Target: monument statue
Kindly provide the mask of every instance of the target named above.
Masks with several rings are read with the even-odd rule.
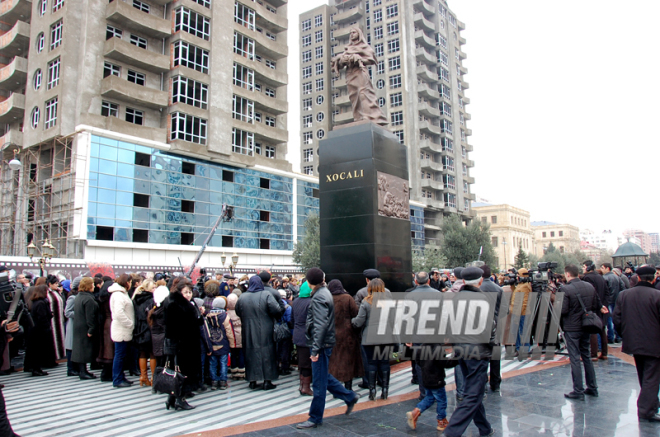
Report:
[[[389,123],[378,105],[374,89],[366,66],[377,64],[377,59],[373,50],[366,41],[362,32],[359,28],[352,28],[350,32],[349,43],[345,48],[343,53],[335,57],[332,61],[332,71],[338,76],[341,69],[347,68],[346,78],[349,97],[352,107],[354,121],[371,121],[379,125],[385,126]]]

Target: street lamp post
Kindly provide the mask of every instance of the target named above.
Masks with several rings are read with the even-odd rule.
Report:
[[[507,245],[505,237],[503,237],[503,241],[502,241],[504,252],[504,268],[505,272],[507,270],[506,266],[507,262],[506,251],[506,245]]]
[[[235,268],[237,264],[239,259],[239,255],[235,252],[234,253],[231,257],[231,261],[229,265],[230,272],[233,276],[233,268]],[[221,262],[224,270],[224,268],[225,264],[227,260],[227,255],[223,252],[221,256]]]
[[[42,246],[41,251],[41,256],[38,261],[40,268],[40,276],[44,277],[44,270],[45,266],[55,254],[55,249],[53,245],[52,245],[47,238],[45,242]],[[27,247],[27,252],[31,262],[36,255],[37,251],[37,247],[32,240]]]

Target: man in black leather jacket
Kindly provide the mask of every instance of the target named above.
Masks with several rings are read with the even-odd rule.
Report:
[[[570,360],[573,383],[573,391],[565,395],[566,398],[584,400],[584,394],[596,397],[598,396],[597,385],[593,364],[590,359],[590,334],[583,332],[582,323],[584,312],[582,303],[587,311],[592,311],[597,314],[601,313],[603,308],[598,295],[592,285],[579,279],[579,271],[577,266],[570,264],[565,267],[565,277],[568,282],[561,289],[564,293],[562,312],[562,317],[566,343]],[[587,387],[586,391],[583,386],[582,371],[580,364],[580,359],[584,365]]]
[[[314,393],[309,413],[309,419],[297,425],[298,429],[315,428],[322,424],[326,395],[327,390],[335,397],[344,400],[347,405],[346,415],[351,413],[360,396],[356,393],[348,389],[328,372],[329,361],[335,341],[334,300],[325,283],[325,274],[320,268],[312,268],[307,271],[306,276],[308,282],[311,287],[311,299],[307,315],[306,326],[306,341],[311,353],[313,383],[312,388]]]
[[[487,419],[483,401],[484,388],[488,378],[487,374],[489,362],[492,355],[492,346],[495,342],[497,320],[494,316],[491,335],[491,342],[487,344],[461,344],[456,346],[463,349],[463,356],[472,359],[461,359],[459,364],[465,379],[464,386],[463,400],[459,403],[450,419],[449,424],[444,433],[448,437],[458,437],[462,435],[473,420],[481,436],[489,436],[495,433]],[[461,292],[474,292],[481,293],[480,287],[483,282],[483,270],[477,267],[468,267],[461,271],[462,280],[466,283],[462,287]],[[472,358],[478,356],[478,359]]]
[[[583,262],[582,266],[584,275],[581,279],[585,282],[590,283],[594,288],[602,305],[608,305],[611,298],[611,292],[606,282],[600,274],[595,271],[596,266],[591,259]],[[590,339],[591,345],[591,358],[595,361],[597,359],[606,360],[608,355],[607,326],[607,319],[609,315],[598,312],[603,323],[603,328],[600,334],[592,334]],[[598,336],[600,336],[601,348],[601,353],[598,357]]]

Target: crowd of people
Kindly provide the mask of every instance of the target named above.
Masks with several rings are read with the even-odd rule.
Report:
[[[203,278],[195,284],[184,276],[122,274],[115,278],[99,275],[62,281],[54,276],[34,278],[18,274],[15,287],[21,289],[34,324],[23,335],[25,353],[23,370],[35,377],[48,377],[47,370],[66,358],[67,376],[85,380],[98,378],[91,370],[100,370],[100,380],[120,389],[136,383],[149,388],[158,367],[176,367],[186,378],[180,396],[168,395],[166,409],[187,410],[195,408],[186,401],[199,392],[228,389],[230,380],[247,380],[252,390],[273,390],[280,375],[289,375],[297,366],[300,396],[312,396],[309,420],[297,426],[305,430],[322,424],[326,390],[346,402],[348,415],[359,398],[352,386],[354,378],[363,378],[359,386],[368,390],[369,400],[376,400],[379,385],[381,399],[389,398],[390,360],[376,355],[374,345],[367,342],[372,302],[377,293],[390,294],[377,269],[364,270],[365,286],[350,294],[336,278],[325,284],[325,274],[318,268],[310,269],[304,278],[273,276],[266,270],[238,279],[230,275]],[[650,266],[620,268],[584,261],[581,273],[576,265],[566,266],[564,274],[554,274],[544,291],[552,293],[563,291],[562,323],[574,385],[568,399],[584,399],[584,395],[599,396],[592,361],[608,359],[608,344],[624,341],[624,351],[635,355],[642,388],[639,407],[640,418],[659,422],[657,396],[660,379],[660,342],[649,345],[636,339],[642,330],[659,328],[653,335],[660,336],[660,270]],[[490,344],[462,345],[473,349],[476,359],[412,361],[412,384],[419,384],[420,402],[406,417],[413,430],[421,413],[437,403],[437,429],[449,436],[460,436],[473,419],[483,436],[493,433],[481,403],[487,386],[497,393],[502,382],[499,359],[490,361],[494,340]],[[530,275],[526,268],[496,276],[486,264],[479,267],[454,268],[449,275],[436,271],[415,273],[413,292],[494,292],[513,291],[509,310],[522,299],[521,334],[531,287],[528,281],[518,281]],[[456,395],[458,405],[451,418],[446,415],[445,368],[455,367]],[[597,335],[583,332],[582,317],[587,310],[601,316],[603,328]],[[634,291],[642,288],[656,307],[643,309]],[[9,341],[3,341],[2,372],[10,371]],[[518,335],[515,348],[529,347]],[[585,370],[587,387],[583,389],[581,363]],[[15,337],[6,327],[6,340]]]

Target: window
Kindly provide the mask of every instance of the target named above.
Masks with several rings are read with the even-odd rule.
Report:
[[[450,157],[444,156],[442,157],[443,169],[444,170],[454,171],[455,167],[454,166],[454,159]]]
[[[380,6],[381,4],[381,0],[374,0],[373,6]]]
[[[386,11],[387,17],[388,19],[394,17],[398,15],[398,4],[392,4],[394,5],[387,6]]]
[[[271,116],[266,116],[265,119],[265,124],[270,127],[275,127],[276,125],[276,118]]]
[[[443,138],[441,139],[442,145],[442,151],[448,151],[453,152],[453,140],[452,140],[448,138]]]
[[[303,161],[306,162],[312,162],[313,160],[313,148],[303,149]]]
[[[493,224],[497,224],[497,216],[491,216],[491,223]]]
[[[396,93],[390,95],[390,106],[394,107],[401,106],[402,104],[402,93]]]
[[[232,117],[238,120],[249,123],[254,123],[254,102],[248,99],[233,95],[233,106]]]
[[[307,128],[312,127],[313,119],[312,120],[312,115],[306,115],[302,117],[302,126],[303,128]]]
[[[466,176],[468,175],[468,169],[466,164],[464,162],[462,165],[462,174]]]
[[[374,49],[376,57],[382,57],[384,53],[384,47],[383,43],[379,43],[374,45]]]
[[[113,240],[114,228],[112,227],[101,226],[97,226],[96,229],[96,240],[112,241]]]
[[[311,66],[307,66],[302,68],[302,79],[306,79],[312,76],[312,68]]]
[[[404,112],[400,111],[399,112],[395,112],[391,113],[391,126],[395,126],[403,124],[403,113]]]
[[[440,67],[440,75],[442,79],[443,80],[447,82],[451,82],[450,81],[449,71],[447,69]]]
[[[205,40],[209,40],[210,36],[210,20],[194,11],[191,10],[184,7],[181,7],[175,11],[175,32],[184,31]],[[250,29],[254,30],[254,23]],[[243,7],[248,10],[250,8]],[[254,22],[254,15],[253,17],[253,24]]]
[[[262,114],[259,112],[255,112],[254,115],[254,120],[257,122],[262,122]]]
[[[319,112],[319,114],[318,112],[316,118],[318,122],[322,122],[324,119],[324,114],[323,112]]]
[[[54,12],[62,8],[64,4],[64,0],[54,0],[53,7],[53,12]]]
[[[119,77],[120,77],[120,72],[121,68],[119,66],[112,64],[108,62],[104,62],[104,73],[103,78],[110,76],[108,75],[113,75]]]
[[[400,63],[400,56],[396,56],[396,57],[389,58],[388,61],[389,71],[397,70],[400,69],[401,64]]]
[[[108,25],[106,27],[106,40],[107,40],[114,37],[121,38],[122,38],[122,30],[118,28]]]
[[[143,125],[143,121],[144,117],[143,111],[138,110],[130,108],[126,108],[125,119],[127,122],[140,125]]]
[[[128,70],[127,75],[127,79],[128,81],[136,84],[141,86],[145,86],[146,84],[146,75],[142,73],[137,72],[130,70]]]
[[[51,36],[50,51],[58,47],[62,44],[62,32],[63,24],[62,20],[61,20],[51,26]]]
[[[209,67],[209,52],[203,49],[180,40],[174,43],[174,66],[184,66],[204,73],[208,73]],[[234,50],[237,54],[236,47],[236,35],[241,35],[236,33],[235,34],[235,46]],[[253,40],[252,43],[252,54],[254,49]]]
[[[302,38],[302,47],[306,47],[311,45],[312,44],[311,35],[307,34],[309,35],[303,35]]]
[[[146,39],[131,33],[130,38],[130,43],[138,47],[146,50],[147,48],[147,41]]]
[[[273,89],[266,87],[264,93],[265,95],[269,97],[274,98],[276,97],[276,91]]]
[[[550,237],[553,238],[551,237],[555,237],[555,232],[553,231],[550,232]]]
[[[238,2],[235,2],[235,22],[252,30],[255,30],[255,25],[256,15],[254,10],[243,5]]]
[[[373,14],[374,18],[374,23],[381,22],[382,20],[382,9],[378,9],[380,10],[375,10]]]
[[[308,144],[312,144],[313,140],[313,132],[303,132],[303,144],[308,145]]]
[[[323,22],[323,17],[322,15],[319,15],[315,16],[315,27],[318,27],[322,26]]]
[[[402,130],[398,130],[400,131],[396,131],[392,132],[398,137],[400,143],[403,144],[404,144],[404,131]]]
[[[54,127],[56,124],[57,118],[57,114],[58,98],[56,97],[46,102],[45,111],[45,121],[44,128],[47,129]]]
[[[43,32],[42,32],[38,34],[36,44],[36,49],[39,54],[43,50],[45,43],[45,37]]]
[[[35,90],[37,90],[40,88],[42,81],[42,71],[41,69],[37,69],[34,75],[33,80],[33,85]]]
[[[322,42],[323,40],[323,30],[320,30],[315,32],[315,42],[318,43]]]
[[[445,102],[441,102],[441,104],[439,104],[439,107],[441,114],[451,117],[452,113],[452,110],[451,105]]]
[[[448,57],[445,53],[440,50],[438,51],[437,52],[437,58],[438,62],[448,66],[449,64]]]
[[[324,79],[322,78],[320,79],[316,79],[316,92],[323,91],[324,87]]]
[[[254,40],[243,35],[237,32],[234,32],[234,53],[238,54],[249,59],[254,60],[255,46]],[[208,57],[208,51],[207,53],[207,59]]]
[[[265,250],[271,249],[270,248],[270,240],[268,239],[260,239],[260,249]]]
[[[109,116],[118,117],[119,106],[117,104],[105,101],[102,101],[102,104],[101,115],[107,117]]]
[[[394,35],[399,33],[399,25],[398,21],[394,21],[396,22],[388,23],[387,26],[387,32],[388,36]]]
[[[323,139],[325,134],[324,130],[323,129],[319,129],[318,131],[317,129],[317,135],[316,135],[318,139]]]
[[[182,173],[185,174],[195,175],[195,171],[196,165],[190,162],[183,161],[182,164]]]
[[[453,125],[452,123],[448,121],[443,119],[442,121],[441,119],[441,132],[446,133],[452,134]]]
[[[233,84],[242,88],[250,90],[254,90],[254,71],[251,69],[236,63],[234,63],[233,68]]]
[[[40,118],[40,111],[38,107],[34,107],[31,114],[31,125],[33,129],[37,129]]]
[[[303,174],[309,175],[313,175],[313,166],[304,166],[303,169]]]
[[[307,50],[309,51],[304,51],[302,54],[302,63],[311,62],[312,58],[312,54],[311,50]]]
[[[319,62],[321,63],[317,63],[315,67],[315,74],[318,75],[322,75],[324,70],[324,66],[323,62]]]
[[[311,30],[311,19],[307,19],[302,21],[302,30],[303,32]]]
[[[232,130],[232,152],[252,156],[253,154],[254,134],[250,132],[247,132],[234,128]]]
[[[143,12],[148,13],[150,12],[150,7],[149,5],[138,0],[133,0],[133,7]]]
[[[393,89],[400,88],[402,84],[401,80],[401,76],[402,75],[398,74],[396,75],[390,76],[389,81],[389,85],[391,89]]]
[[[374,28],[374,37],[376,40],[384,38],[383,37],[383,30],[382,26],[379,26]]]
[[[385,83],[383,79],[379,79],[376,84],[377,88],[379,89],[383,89]]]
[[[176,140],[178,139],[199,144],[205,145],[207,137],[207,120],[190,115],[178,112],[174,112],[171,117],[171,140]]]
[[[302,84],[302,93],[305,94],[311,94],[312,92],[312,84],[311,82],[307,82]]]
[[[498,237],[491,237],[491,243],[493,247],[498,247]]]
[[[445,37],[438,33],[437,35],[436,33],[436,42],[442,47],[446,49],[447,49],[447,40]]]
[[[446,207],[455,208],[456,208],[456,194],[444,193],[444,197],[445,205]]]
[[[317,105],[319,105],[323,104],[324,100],[324,97],[322,95],[318,95],[320,96],[317,96],[316,101],[317,101]]]
[[[388,53],[392,53],[396,52],[400,50],[399,39],[397,39],[399,38],[388,41]]]
[[[41,0],[39,3],[39,11],[41,16],[42,16],[47,12],[48,6],[48,0]]]
[[[302,100],[302,107],[304,111],[311,111],[312,109],[312,100],[311,98],[307,98]]]
[[[382,108],[385,104],[385,98],[381,97],[378,100],[379,107],[381,107]]]
[[[266,146],[265,149],[265,156],[266,158],[275,159],[276,155],[275,154],[275,147],[273,146]]]
[[[184,212],[190,213],[194,213],[194,201],[186,200],[182,200],[181,203],[181,211]]]
[[[133,196],[134,197],[133,202],[133,206],[137,207],[148,208],[149,206],[149,195],[134,193]]]
[[[315,58],[318,59],[323,58],[323,46],[320,46],[315,48]],[[310,59],[311,61],[311,58]]]
[[[547,235],[546,232],[542,232],[542,238],[546,238]]]
[[[563,237],[563,231],[559,231],[559,237]]]
[[[440,95],[448,99],[451,99],[450,87],[446,85],[442,84],[438,86],[438,90],[440,94]]]

